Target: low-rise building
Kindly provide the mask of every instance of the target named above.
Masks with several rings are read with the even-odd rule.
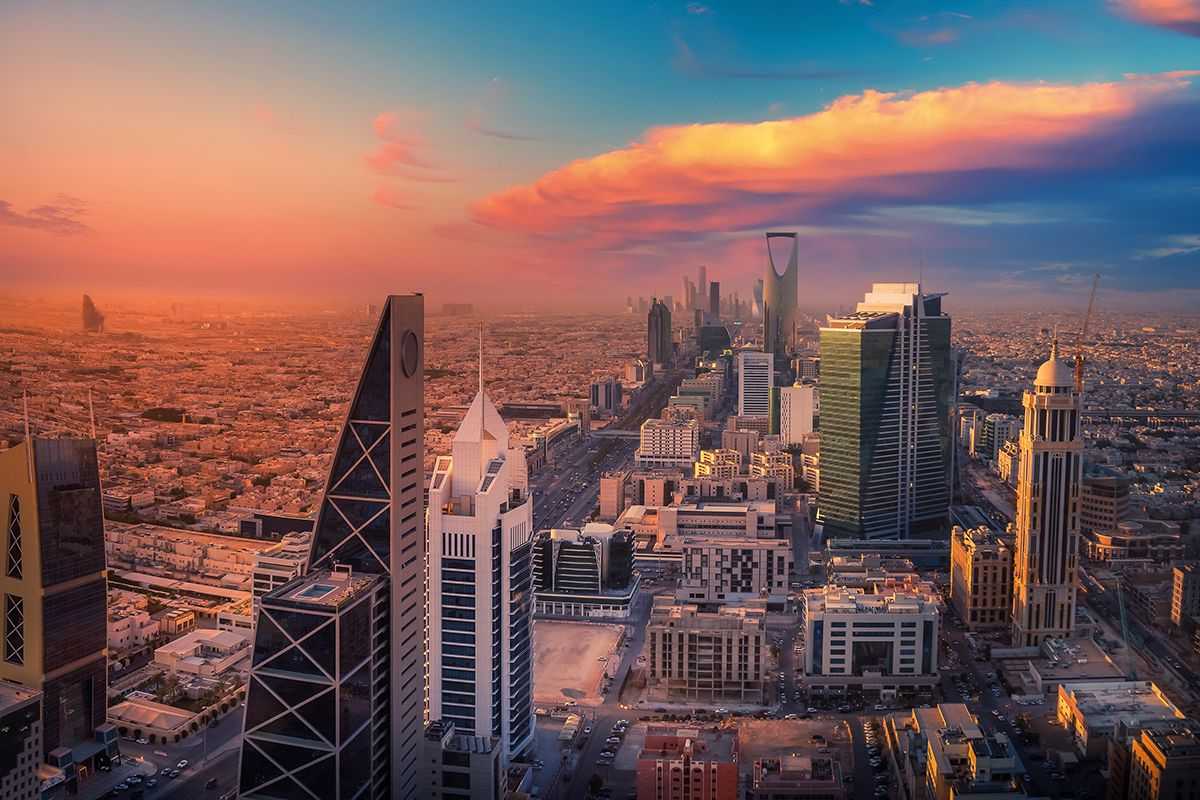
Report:
[[[1112,563],[1147,560],[1159,563],[1164,563],[1184,557],[1185,549],[1178,523],[1148,519],[1121,521],[1115,528],[1091,529],[1082,538],[1088,559]]]
[[[155,664],[165,669],[171,674],[182,673],[208,677],[219,675],[250,654],[251,641],[248,636],[230,631],[204,629],[194,631],[156,649],[154,657]]]
[[[731,479],[740,474],[742,470],[742,460],[741,453],[734,449],[720,448],[713,450],[701,450],[698,461],[694,464],[694,476],[698,478],[708,478]]]
[[[1140,729],[1155,721],[1181,719],[1185,716],[1152,681],[1120,681],[1107,682],[1065,683],[1058,686],[1057,721],[1072,732],[1076,750],[1081,758],[1102,758],[1108,750],[1109,742],[1121,726],[1132,729]]]
[[[650,727],[637,760],[636,787],[638,800],[738,800],[738,784],[737,740],[735,732],[714,733],[698,730]]]
[[[1135,800],[1190,800],[1200,795],[1200,725],[1188,719],[1169,729],[1144,729],[1132,743],[1129,785],[1129,796]]]
[[[541,530],[534,538],[532,556],[532,584],[534,592],[536,613],[578,617],[603,617],[624,618],[628,616],[638,587],[638,579],[633,570],[633,534],[628,531],[618,531],[606,523],[588,523],[582,530],[564,529]]]
[[[803,684],[812,695],[843,694],[853,688],[865,694],[887,698],[910,697],[931,691],[938,681],[938,635],[941,612],[940,596],[932,585],[917,579],[877,586],[874,593],[834,586],[806,590],[803,594],[802,610],[806,646],[802,662]]]
[[[710,702],[727,702],[757,704],[764,702],[767,668],[766,649],[765,604],[758,602],[709,610],[693,604],[677,604],[672,597],[656,596],[646,631],[648,667],[648,685],[652,693],[661,697]]]
[[[787,539],[758,539],[703,537],[684,537],[683,542],[682,579],[677,595],[680,601],[693,603],[738,602],[753,598],[767,599],[769,605],[784,605],[788,590],[788,575],[792,568],[792,545]]]
[[[747,792],[747,800],[841,800],[847,796],[847,785],[843,780],[840,764],[832,758],[791,755],[778,758],[759,759],[754,762],[751,784]]]
[[[0,681],[0,798],[7,800],[39,800],[43,797],[39,770],[43,761],[42,720],[42,693],[8,681]]]
[[[640,444],[635,454],[635,461],[639,467],[681,467],[691,471],[693,463],[699,458],[699,423],[694,419],[683,421],[671,421],[660,419],[649,419],[644,422],[640,431]]]
[[[767,452],[752,452],[749,473],[752,477],[765,478],[774,481],[782,491],[789,491],[795,486],[795,470],[790,453],[785,451]]]
[[[1022,770],[1016,748],[1004,733],[986,733],[978,720],[963,703],[951,703],[912,709],[911,726],[924,740],[924,789],[929,800],[968,800],[1000,797],[1018,800],[1027,796],[1016,786],[1015,779]]]
[[[1130,508],[1130,488],[1129,481],[1121,476],[1104,472],[1085,475],[1080,486],[1080,525],[1083,532],[1095,530],[1108,531],[1117,529],[1120,523],[1128,516]]]
[[[953,607],[969,630],[1008,628],[1011,623],[1012,585],[1012,554],[1007,545],[988,527],[966,529],[956,526],[951,531],[950,599]]]
[[[303,571],[307,562],[311,541],[311,532],[286,534],[277,544],[256,554],[253,567],[252,580],[253,610],[257,610],[261,597],[299,576]]]

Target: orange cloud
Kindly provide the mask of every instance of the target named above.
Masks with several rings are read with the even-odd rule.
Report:
[[[1122,14],[1143,23],[1167,28],[1193,36],[1200,36],[1200,0],[1110,0],[1110,6]]]
[[[513,187],[480,200],[473,209],[477,221],[532,233],[591,236],[600,240],[741,229],[778,218],[781,208],[798,224],[806,212],[854,196],[902,200],[926,195],[932,182],[973,171],[1051,169],[1058,165],[1065,145],[1182,94],[1190,84],[1187,73],[1130,77],[1120,81],[1076,85],[991,82],[912,93],[888,93],[871,90],[839,98],[822,111],[799,117],[755,123],[718,123],[654,128],[627,147],[572,162],[527,185]]]
[[[418,152],[425,144],[425,140],[419,128],[419,120],[412,114],[402,115],[398,112],[382,112],[376,116],[372,122],[372,127],[376,135],[381,141],[373,152],[364,157],[368,167],[379,174],[388,175],[402,174],[403,168],[431,169],[433,165]]]
[[[410,209],[414,206],[405,199],[400,193],[389,187],[380,185],[372,195],[372,201],[376,204],[386,208],[399,209]]]

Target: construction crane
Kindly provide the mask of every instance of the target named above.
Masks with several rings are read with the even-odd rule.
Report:
[[[1083,322],[1081,334],[1077,344],[1074,372],[1074,378],[1075,390],[1077,394],[1082,394],[1083,384],[1084,349],[1094,305],[1096,291],[1100,275],[1096,272],[1093,279],[1087,310]]]

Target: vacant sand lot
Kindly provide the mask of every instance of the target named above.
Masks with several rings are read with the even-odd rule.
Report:
[[[598,688],[606,663],[599,660],[602,656],[615,659],[614,652],[622,626],[549,620],[535,620],[534,700],[540,704],[552,704],[573,700],[583,703],[599,701]]]

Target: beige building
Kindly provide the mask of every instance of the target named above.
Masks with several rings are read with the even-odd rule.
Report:
[[[1153,682],[1119,680],[1104,682],[1064,683],[1058,686],[1057,709],[1057,721],[1072,733],[1076,750],[1081,758],[1102,758],[1107,751],[1109,740],[1120,726],[1127,728],[1142,728],[1162,720],[1183,719],[1184,715]]]
[[[698,605],[676,603],[674,598],[659,595],[655,598],[646,632],[648,660],[648,687],[656,696],[694,701],[760,704],[764,702],[767,676],[765,604],[759,603],[722,607],[714,611],[702,611]]]
[[[768,598],[777,603],[785,602],[788,589],[788,575],[792,565],[792,547],[786,539],[736,539],[701,537],[690,537],[683,540],[682,577],[677,596],[681,602],[737,602],[754,598]]]
[[[291,533],[284,536],[281,541],[269,548],[256,554],[253,565],[252,582],[253,608],[257,609],[261,597],[299,576],[307,563],[311,541],[311,533]]]
[[[1012,555],[1007,545],[986,527],[965,530],[955,525],[951,533],[950,584],[951,603],[968,630],[1004,628],[1011,624],[1012,572]]]
[[[790,452],[756,452],[752,454],[749,470],[751,476],[770,479],[775,481],[777,485],[787,491],[791,490],[795,483],[795,472]]]
[[[183,673],[206,677],[212,677],[220,674],[251,653],[251,641],[247,635],[232,632],[205,629],[192,632],[155,650],[154,663],[172,674]]]
[[[700,427],[695,419],[675,422],[661,419],[648,419],[642,425],[640,431],[640,445],[635,454],[635,462],[642,467],[680,467],[690,470],[699,455],[699,437]]]
[[[1166,730],[1144,730],[1132,741],[1129,794],[1130,800],[1192,800],[1200,795],[1200,727],[1190,720]]]
[[[626,488],[628,483],[629,475],[628,471],[617,471],[604,474],[600,479],[599,502],[599,515],[602,520],[613,521],[623,512],[626,506]]]
[[[1014,440],[1006,440],[1000,448],[997,454],[997,472],[1002,481],[1011,487],[1016,487],[1019,471],[1019,443]]]
[[[1105,475],[1088,475],[1083,478],[1079,493],[1081,525],[1084,531],[1095,530],[1105,531],[1117,529],[1120,522],[1128,517],[1130,508],[1129,483],[1124,477]]]
[[[925,767],[924,784],[928,800],[966,800],[1002,797],[1021,798],[1026,795],[1015,788],[1014,779],[1023,770],[1015,747],[1004,733],[986,733],[977,719],[964,704],[952,703],[913,709],[911,725],[925,738],[927,748],[924,754]]]
[[[740,474],[742,470],[742,460],[741,453],[734,449],[721,448],[713,450],[701,450],[699,459],[694,466],[694,478],[707,478],[730,479]]]
[[[1173,581],[1171,607],[1171,622],[1178,627],[1190,626],[1192,618],[1200,616],[1200,563],[1194,562],[1176,564],[1173,568]]]

